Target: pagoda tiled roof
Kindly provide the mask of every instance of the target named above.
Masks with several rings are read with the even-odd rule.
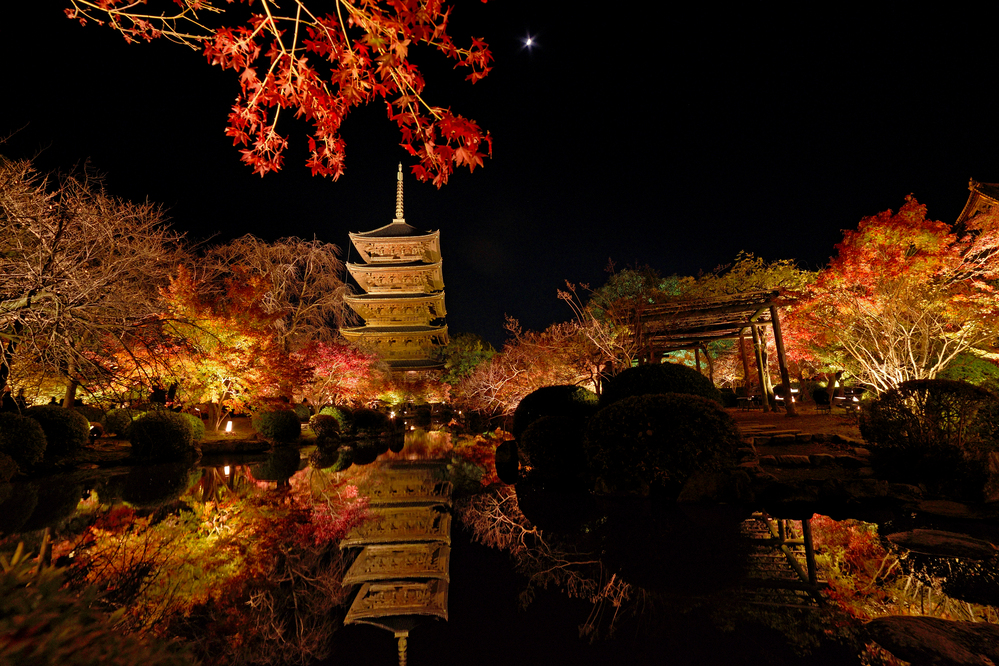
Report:
[[[367,232],[354,232],[353,235],[364,238],[379,238],[431,236],[436,232],[420,230],[401,220],[394,220],[389,224],[384,226]]]

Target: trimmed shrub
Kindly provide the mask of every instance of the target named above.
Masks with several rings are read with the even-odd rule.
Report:
[[[609,490],[623,492],[643,491],[647,488],[674,498],[688,477],[696,471],[719,469],[734,462],[740,442],[739,432],[732,418],[714,401],[695,395],[672,393],[626,397],[602,409],[589,422],[584,443],[590,473],[602,479]]]
[[[985,475],[985,460],[988,452],[999,449],[999,397],[993,392],[966,382],[938,379],[908,381],[868,402],[862,408],[859,424],[862,436],[871,446],[872,464],[879,473],[893,480],[928,483],[935,491],[954,492],[960,495],[981,490]]]
[[[39,422],[31,418],[12,413],[0,413],[0,452],[10,456],[21,470],[26,470],[43,460],[47,445],[45,434]]]
[[[104,417],[105,411],[99,407],[92,405],[75,405],[69,409],[71,409],[81,414],[87,418],[88,422],[100,422]]]
[[[336,419],[339,425],[339,432],[345,434],[351,432],[353,428],[353,420],[351,411],[343,407],[327,406],[320,409],[320,414],[326,416],[331,416]]]
[[[565,416],[581,422],[596,412],[599,398],[595,393],[582,387],[571,385],[556,385],[539,388],[522,399],[514,413],[511,433],[518,439],[532,422],[543,416]]]
[[[293,406],[293,410],[299,419],[303,423],[308,423],[312,414],[310,409],[307,404],[298,403]]]
[[[391,425],[389,416],[381,412],[371,409],[363,408],[356,410],[353,414],[353,422],[354,428],[358,434],[365,434],[369,435],[382,433],[390,429]]]
[[[192,424],[182,414],[166,411],[151,411],[136,419],[131,426],[129,438],[133,453],[139,458],[165,460],[175,460],[190,454],[194,448]]]
[[[16,461],[10,456],[5,453],[0,452],[0,484],[5,484],[15,475],[19,472],[19,467]],[[7,497],[0,491],[0,501],[3,501]]]
[[[287,443],[297,440],[301,434],[301,425],[298,417],[292,409],[258,412],[252,419],[252,427],[263,437],[270,442]]]
[[[684,365],[672,363],[662,363],[651,365],[642,365],[626,369],[609,380],[604,388],[600,401],[601,406],[606,406],[628,397],[653,394],[678,393],[696,395],[709,399],[721,404],[721,394],[708,378],[695,370]]]
[[[89,438],[90,424],[86,417],[76,411],[53,405],[36,405],[25,410],[25,415],[36,420],[44,431],[47,443],[45,454],[46,459],[54,459],[71,454],[88,443]]]
[[[569,489],[580,484],[586,477],[587,461],[583,448],[583,441],[585,425],[581,420],[566,415],[552,416],[542,416],[529,425],[518,440],[518,455],[525,465],[532,467],[529,478],[553,489],[565,487]]]
[[[336,418],[330,415],[317,414],[310,419],[309,423],[310,427],[319,439],[338,439],[340,432],[340,425]]]
[[[261,481],[271,481],[284,482],[297,472],[300,465],[300,454],[296,447],[275,447],[269,454],[266,462],[251,467],[251,472],[254,478]]]
[[[180,415],[186,419],[190,425],[192,430],[192,442],[196,444],[202,441],[204,438],[206,430],[203,420],[199,416],[188,413],[180,413]]]
[[[111,409],[104,417],[102,421],[106,432],[122,437],[127,438],[133,421],[143,415],[146,412],[125,408]]]

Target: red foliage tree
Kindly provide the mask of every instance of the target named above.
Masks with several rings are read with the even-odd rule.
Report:
[[[277,131],[278,120],[285,109],[312,124],[307,165],[313,173],[338,178],[344,171],[345,144],[340,135],[341,123],[352,108],[383,98],[390,119],[397,124],[402,135],[402,147],[419,160],[411,169],[420,180],[431,180],[440,188],[458,165],[474,170],[491,151],[491,138],[475,122],[424,100],[425,78],[410,56],[411,46],[428,45],[469,70],[466,79],[474,83],[488,74],[492,56],[485,41],[473,38],[468,48],[458,48],[447,32],[451,9],[443,0],[391,0],[383,4],[365,0],[335,0],[333,13],[319,13],[316,3],[303,0],[287,3],[287,14],[272,0],[241,0],[246,7],[225,8],[210,0],[161,0],[158,4],[167,6],[158,12],[132,0],[72,0],[66,15],[85,24],[89,21],[105,24],[123,34],[128,42],[163,37],[202,51],[210,63],[237,73],[241,91],[229,115],[227,133],[241,149],[242,160],[261,175],[281,169],[288,138]]]
[[[377,366],[378,358],[351,345],[341,342],[330,343],[314,342],[291,356],[308,368],[309,377],[301,389],[302,394],[317,407],[328,404],[341,405],[354,403],[362,404],[373,398],[380,390],[385,378]]]
[[[993,216],[978,216],[959,234],[948,224],[926,218],[926,208],[910,196],[897,214],[889,210],[862,220],[856,231],[846,231],[835,256],[813,284],[805,288],[788,321],[790,351],[802,359],[838,366],[880,393],[910,379],[933,378],[959,354],[973,347],[994,342],[999,331],[999,306],[995,285],[999,272],[999,237]]]

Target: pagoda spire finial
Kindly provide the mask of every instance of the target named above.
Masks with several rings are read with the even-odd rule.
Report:
[[[403,169],[401,161],[398,167],[397,183],[396,204],[395,218],[400,221],[404,220],[403,197]]]

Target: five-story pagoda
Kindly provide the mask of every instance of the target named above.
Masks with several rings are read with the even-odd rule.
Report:
[[[365,263],[347,263],[348,271],[365,293],[346,297],[347,304],[365,321],[363,326],[342,328],[343,337],[376,351],[395,370],[421,370],[443,367],[433,356],[434,348],[448,344],[447,328],[444,322],[445,313],[439,231],[428,232],[419,230],[406,223],[403,214],[403,176],[401,162],[398,171],[395,217],[390,224],[368,232],[349,234],[351,242]]]

